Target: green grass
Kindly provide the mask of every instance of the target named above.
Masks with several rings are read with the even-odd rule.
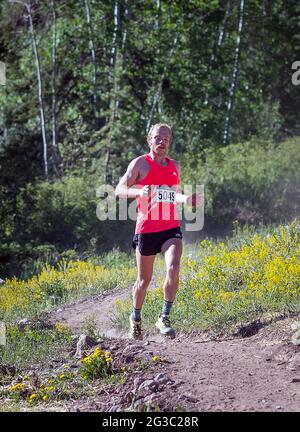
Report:
[[[132,255],[126,258],[126,254],[119,252],[111,252],[106,255],[100,256],[98,260],[94,259],[90,259],[87,261],[68,261],[64,259],[56,264],[56,266],[45,265],[42,269],[40,273],[27,280],[18,280],[16,279],[6,280],[0,291],[0,320],[9,323],[13,322],[22,317],[37,318],[41,313],[50,311],[63,304],[77,301],[82,298],[100,294],[108,291],[125,288],[129,285],[133,283],[136,277],[136,270]]]
[[[66,329],[61,330],[55,329],[33,329],[28,327],[22,330],[16,325],[8,325],[6,329],[6,346],[0,346],[0,363],[5,364],[13,365],[18,369],[22,369],[30,366],[36,363],[48,365],[51,360],[65,354],[65,349],[69,346],[72,341],[70,330]]]
[[[297,220],[287,226],[278,226],[262,227],[258,230],[248,226],[242,228],[237,226],[233,236],[222,241],[203,241],[194,246],[190,245],[186,248],[181,264],[180,286],[172,310],[172,320],[177,330],[188,331],[192,329],[213,330],[222,330],[236,323],[243,323],[258,319],[262,319],[265,315],[280,314],[287,316],[300,314],[300,225]],[[160,312],[163,298],[162,287],[163,277],[161,277],[161,287],[147,293],[142,312],[143,324],[144,328],[152,331],[157,317]],[[130,301],[118,303],[118,314],[116,320],[120,326],[127,327],[131,305]]]

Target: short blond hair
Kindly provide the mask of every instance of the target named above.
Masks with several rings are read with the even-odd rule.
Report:
[[[154,128],[163,128],[161,127],[168,129],[170,137],[170,143],[172,140],[172,129],[170,125],[166,123],[158,123],[151,126],[149,131],[147,135],[147,141],[149,144],[149,139],[150,139],[153,132]]]

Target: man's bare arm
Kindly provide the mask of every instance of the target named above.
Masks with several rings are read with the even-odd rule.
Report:
[[[183,194],[182,192],[182,188],[181,190],[180,186],[178,190],[181,192],[177,192],[175,198],[175,202],[178,204],[186,204],[186,199],[187,201],[188,196]],[[179,178],[180,178],[181,170],[180,164],[178,161],[174,160],[172,161],[177,169]]]
[[[139,174],[139,159],[135,159],[131,161],[124,176],[122,177],[115,190],[115,196],[122,198],[135,198],[141,195],[141,189],[135,188],[130,187],[135,184],[138,178]]]
[[[176,204],[186,204],[193,207],[196,207],[202,203],[204,199],[204,196],[200,194],[196,194],[188,195],[182,193],[182,189],[179,188],[180,192],[176,192],[175,200]],[[180,177],[180,175],[181,170],[179,162],[174,160],[175,161],[173,161],[178,171]]]

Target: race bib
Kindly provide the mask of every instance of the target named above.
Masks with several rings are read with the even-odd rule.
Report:
[[[157,188],[156,193],[156,202],[166,203],[175,204],[175,201],[176,191],[175,191],[171,189],[161,188]]]

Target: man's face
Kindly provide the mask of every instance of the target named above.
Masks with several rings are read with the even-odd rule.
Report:
[[[170,134],[168,129],[164,127],[159,127],[157,128],[155,127],[152,132],[151,136],[149,140],[149,146],[155,155],[156,154],[160,156],[164,156],[166,153],[170,145]]]

